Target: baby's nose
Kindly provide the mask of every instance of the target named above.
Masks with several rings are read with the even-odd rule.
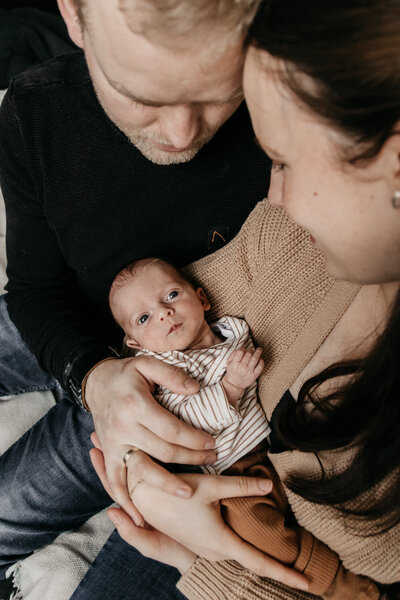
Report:
[[[170,307],[167,307],[160,309],[159,317],[161,321],[162,321],[173,314],[173,309]]]

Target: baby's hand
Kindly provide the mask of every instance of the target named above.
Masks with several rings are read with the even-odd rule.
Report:
[[[264,362],[261,357],[262,352],[262,348],[257,348],[256,351],[240,349],[234,351],[229,358],[227,364],[226,372],[221,382],[242,390],[245,389],[255,382],[261,373],[264,366]]]

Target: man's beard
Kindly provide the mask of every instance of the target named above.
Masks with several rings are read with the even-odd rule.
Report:
[[[188,162],[193,159],[203,146],[209,142],[213,137],[222,124],[216,126],[213,130],[202,131],[191,143],[190,147],[180,152],[169,152],[156,147],[155,142],[161,145],[171,146],[170,141],[160,139],[153,135],[149,134],[142,130],[138,129],[132,131],[121,129],[125,134],[133,145],[151,162],[158,165],[170,165],[184,163]]]

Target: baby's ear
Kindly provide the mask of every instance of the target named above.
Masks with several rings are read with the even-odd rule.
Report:
[[[124,339],[124,344],[130,348],[135,349],[139,349],[142,347],[132,338],[130,338],[126,335]]]
[[[200,300],[204,311],[206,311],[210,310],[211,306],[204,291],[200,286],[196,290],[196,294]]]

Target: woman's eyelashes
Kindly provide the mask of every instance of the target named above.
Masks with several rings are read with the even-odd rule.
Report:
[[[285,167],[286,166],[285,163],[280,162],[273,160],[272,163],[272,167],[270,168],[276,172],[282,171]]]

